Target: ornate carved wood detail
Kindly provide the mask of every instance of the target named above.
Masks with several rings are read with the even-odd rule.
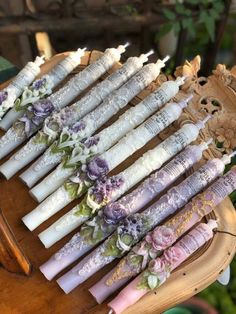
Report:
[[[9,225],[6,220],[2,211],[1,209],[0,211],[0,263],[7,271],[15,273],[22,273],[26,275],[30,275],[32,268],[30,263],[24,254],[15,238],[15,237]]]
[[[236,147],[236,106],[235,102],[236,96],[236,66],[229,70],[226,69],[225,65],[219,64],[210,76],[206,78],[197,76],[201,65],[201,60],[200,56],[196,56],[192,61],[185,61],[184,65],[176,68],[175,77],[181,76],[185,76],[186,80],[180,91],[174,99],[176,101],[190,94],[194,96],[192,100],[179,119],[163,132],[159,135],[162,140],[166,138],[179,128],[183,124],[190,121],[196,122],[197,120],[202,119],[209,113],[211,117],[206,126],[200,133],[200,135],[197,141],[198,143],[203,140],[213,139],[213,141],[209,148],[204,154],[205,159],[216,157],[220,157],[223,153],[231,153]],[[174,79],[171,76],[167,77],[162,74],[150,85],[145,93],[151,92],[168,79]]]

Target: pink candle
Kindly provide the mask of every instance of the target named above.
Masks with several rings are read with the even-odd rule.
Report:
[[[151,258],[154,258],[161,255],[162,252],[170,246],[187,231],[203,218],[202,217],[208,214],[229,194],[236,188],[236,168],[233,169],[213,183],[205,192],[199,194],[178,213],[163,225],[157,227],[145,237],[145,239],[135,246],[132,249],[118,264],[118,265],[89,290],[99,303],[101,303],[110,295],[126,283],[130,279],[140,273],[147,265]],[[205,173],[198,169],[202,175]]]
[[[192,230],[173,246],[165,251],[162,257],[154,259],[150,262],[148,268],[140,275],[122,290],[115,299],[114,299],[107,305],[113,310],[115,314],[120,314],[128,307],[135,303],[149,291],[157,288],[165,282],[173,270],[187,259],[191,255],[206,243],[210,239],[213,237],[213,229],[217,227],[216,221],[211,220],[206,224],[202,223]]]

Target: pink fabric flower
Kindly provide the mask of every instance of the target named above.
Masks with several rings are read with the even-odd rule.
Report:
[[[163,256],[164,258],[168,263],[168,264],[172,265],[179,261],[183,255],[184,254],[182,250],[180,248],[176,247],[172,247],[170,248],[164,252]]]
[[[173,243],[176,239],[175,235],[172,229],[165,226],[160,226],[160,227],[155,228],[153,232],[148,234],[145,239],[146,239],[147,242],[151,244],[153,248],[157,251],[163,250],[165,249]]]
[[[148,269],[150,269],[148,270],[158,276],[158,278],[161,282],[167,278],[168,276],[168,272],[167,272],[165,263],[163,259],[162,258],[158,258],[156,259],[152,259],[154,260],[150,261]]]

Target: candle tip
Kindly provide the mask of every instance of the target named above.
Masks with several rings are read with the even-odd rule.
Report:
[[[129,45],[130,47],[130,42],[128,42],[130,41],[127,42],[123,45],[126,49]]]
[[[144,54],[141,54],[139,58],[141,59],[143,63],[148,61],[148,57],[154,53],[154,50],[150,50],[150,51]]]
[[[187,107],[188,103],[193,97],[192,93],[191,95],[190,95],[186,98],[180,101],[178,104],[181,108],[181,109],[185,109],[183,108]]]
[[[185,77],[183,76],[181,77],[177,77],[177,79],[175,81],[178,86],[179,86],[183,85],[185,81]]]
[[[224,154],[221,159],[224,164],[226,165],[230,163],[231,163],[232,158],[235,156],[236,156],[236,151],[234,151],[230,154]]]
[[[156,64],[161,68],[165,67],[165,62],[171,57],[167,56],[162,60],[160,59],[157,60]]]
[[[213,139],[214,138],[211,138],[206,141],[200,143],[199,146],[202,150],[202,151],[206,150],[211,143],[212,143]]]
[[[43,64],[45,61],[45,55],[41,55],[43,56],[38,56],[36,57],[34,63],[35,61],[35,64],[39,66]]]
[[[170,56],[168,54],[162,61],[163,63],[167,62],[170,58]]]
[[[204,119],[197,122],[196,125],[199,129],[200,130],[204,128],[207,121],[213,117],[209,114],[204,118]]]
[[[212,230],[217,229],[218,226],[217,221],[218,220],[210,219],[207,223],[207,224],[210,228]]]
[[[148,57],[149,56],[153,54],[154,52],[154,50],[152,48],[151,50],[144,54],[144,55]]]
[[[131,43],[127,42],[123,45],[119,45],[117,48],[117,49],[120,53],[124,53],[126,50],[126,49],[130,44]]]

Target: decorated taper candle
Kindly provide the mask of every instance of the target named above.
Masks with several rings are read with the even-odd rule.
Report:
[[[195,125],[191,123],[183,125],[183,127],[153,149],[147,152],[129,167],[120,173],[107,179],[99,180],[94,187],[90,188],[86,196],[82,202],[62,217],[51,226],[39,235],[40,239],[47,245],[49,246],[53,244],[75,229],[82,223],[91,217],[102,207],[106,204],[119,198],[123,194],[148,175],[153,171],[160,168],[163,164],[171,158],[191,142],[197,138],[200,128],[204,127],[204,123],[201,121]],[[77,188],[80,193],[91,184],[91,175],[87,175],[85,180],[74,180],[73,188]],[[105,167],[95,168],[103,173],[104,171]],[[71,186],[66,187],[71,189]]]
[[[37,75],[40,73],[40,67],[44,62],[44,57],[36,57],[35,61],[33,62],[28,62],[25,66],[8,85],[7,87],[0,91],[0,120],[8,110],[14,106],[14,102],[22,93],[25,87],[26,87],[32,83]]]
[[[162,221],[174,213],[183,206],[194,196],[198,193],[224,171],[224,163],[218,159],[217,159],[200,171],[195,172],[195,175],[190,176],[178,185],[173,187],[156,202],[141,213],[132,214],[123,220],[119,225],[116,231],[96,249],[88,255],[73,268],[58,280],[58,282],[62,289],[67,293],[83,282],[99,270],[114,260],[123,256],[151,230]]]
[[[14,122],[23,115],[27,108],[32,104],[40,99],[44,98],[52,93],[52,91],[58,84],[64,80],[66,76],[74,70],[80,62],[81,54],[84,55],[85,48],[81,49],[80,48],[74,52],[70,52],[65,58],[54,66],[49,72],[33,82],[30,86],[25,87],[21,96],[15,100],[14,107],[5,114],[4,118],[0,122],[0,128],[5,130],[9,129]]]
[[[131,140],[131,149],[135,134],[142,136],[138,139],[140,144],[143,140],[143,145],[150,139],[142,137],[143,132],[151,132],[153,136],[157,134],[158,129],[160,133],[160,127],[154,125],[159,121],[166,120],[164,127],[166,127],[173,119],[177,119],[181,111],[180,107],[185,105],[192,96],[190,96],[187,100],[178,104],[170,103],[159,113],[155,115],[145,122],[145,128],[143,123],[144,131],[141,126],[131,133],[131,131],[140,120],[145,120],[145,114],[141,112],[143,106],[142,102],[138,105],[126,111],[116,122],[93,137],[87,139],[84,143],[68,140],[68,144],[64,147],[65,142],[61,144],[63,147],[54,154],[56,158],[60,159],[60,155],[65,155],[66,151],[70,149],[70,145],[73,146],[71,160],[67,157],[62,168],[47,177],[38,185],[33,188],[30,192],[37,201],[41,201],[63,183],[59,184],[63,177],[63,169],[67,177],[75,173],[76,169],[79,169],[83,160],[83,164],[94,155],[98,155],[99,151],[103,154],[115,155],[114,151],[115,147],[111,148],[110,147],[118,141],[123,136],[128,133]],[[121,161],[131,153],[126,148],[124,157],[120,156],[117,162],[121,163]],[[52,161],[52,153],[48,152],[47,160]],[[121,145],[121,141],[115,146],[118,150]],[[128,146],[128,136],[126,136],[125,141]],[[106,149],[109,149],[109,153],[103,153]],[[173,110],[173,114],[167,113]],[[148,103],[148,108],[150,108],[150,103]],[[146,109],[147,113],[151,111]],[[151,131],[153,127],[155,131]],[[72,163],[75,163],[74,168]],[[56,149],[54,145],[53,150]],[[106,156],[105,159],[110,157]],[[158,106],[156,101],[156,107]]]
[[[214,236],[213,230],[217,228],[217,222],[214,220],[209,220],[208,224],[201,223],[187,234],[173,246],[166,250],[162,256],[152,260],[149,264],[148,268],[119,293],[117,297],[107,304],[113,310],[112,313],[116,314],[120,314],[128,307],[135,303],[148,292],[157,288],[163,284],[167,280],[173,270],[179,266],[189,257]]]
[[[117,227],[119,222],[129,215],[138,211],[146,205],[161,193],[165,189],[197,162],[201,159],[203,151],[208,148],[208,143],[203,142],[199,145],[192,145],[188,146],[179,154],[168,163],[149,177],[134,190],[130,193],[124,196],[120,200],[111,203],[99,211],[98,215],[88,221],[81,226],[80,232],[76,233],[68,243],[66,244],[45,263],[40,268],[45,277],[50,280],[61,271],[79,258],[112,233]]]
[[[130,57],[122,67],[110,75],[104,80],[93,88],[80,100],[70,107],[70,115],[73,116],[73,120],[77,120],[79,118],[78,113],[78,108],[82,106],[86,108],[86,110],[92,110],[116,89],[123,85],[125,82],[142,68],[143,62],[146,62],[148,57],[152,52],[151,50],[148,54],[143,54],[139,57]],[[50,148],[46,151],[44,155],[37,160],[34,164],[21,175],[21,179],[30,187],[54,167],[66,153],[68,154],[72,151],[74,146],[78,143],[77,136],[77,128],[73,129],[73,127],[68,130],[67,127],[62,130],[59,140],[54,142]],[[50,142],[48,138],[46,141],[48,145],[61,133],[59,132],[65,125],[69,126],[72,121],[67,112],[67,121],[59,119],[58,115],[45,122],[46,132],[42,137],[47,137],[53,132],[53,136],[50,136]],[[54,129],[49,132],[49,131],[51,125]],[[40,132],[41,136],[45,130]],[[64,113],[61,111],[60,116]],[[56,125],[56,131],[54,130]]]
[[[105,166],[102,172],[102,175],[108,173],[136,151],[142,147],[155,136],[174,121],[180,117],[182,110],[187,104],[188,99],[185,100],[178,103],[170,103],[156,114],[152,116],[137,128],[131,131],[114,146],[102,154],[94,160],[90,161],[88,165],[88,170],[86,165],[84,164],[86,176],[89,180],[89,172],[92,176],[89,185],[91,186],[93,181],[97,180],[100,176],[97,172],[96,175],[89,170],[91,164],[95,164],[95,169],[97,169],[96,164],[103,165]],[[57,212],[59,208],[58,205],[55,211],[51,208],[52,204],[49,203],[50,207],[48,211],[46,203],[42,203],[32,212],[27,215],[27,220],[33,219],[35,222],[35,226],[43,222]],[[117,180],[109,183],[111,189],[117,187],[118,189],[121,184],[121,180]],[[104,204],[103,200],[100,204],[95,205],[97,209]],[[91,208],[91,212],[96,211]],[[25,217],[24,218],[24,222],[26,222]],[[90,203],[93,202],[92,198]],[[106,199],[109,200],[108,196]]]
[[[34,133],[41,128],[45,119],[52,114],[53,111],[60,110],[66,106],[83,91],[93,83],[110,68],[112,67],[115,62],[120,60],[120,56],[124,52],[127,45],[122,45],[117,48],[112,48],[106,49],[103,55],[97,60],[88,66],[83,70],[74,76],[60,89],[45,99],[40,100],[28,107],[23,117],[16,121],[13,125],[0,140],[0,158],[2,158],[22,143]],[[32,155],[33,151],[38,153],[45,145],[42,138],[38,138],[39,144],[38,146],[30,145],[23,148],[19,153],[21,155],[22,161],[25,155],[30,156],[32,161]],[[9,167],[13,169],[13,173],[17,172],[14,160],[15,155],[9,163]],[[6,177],[13,175],[9,170],[7,165],[3,165],[3,175],[6,171]]]
[[[145,239],[135,246],[132,249],[119,263],[115,268],[104,277],[94,286],[90,290],[90,291],[99,303],[103,302],[108,296],[117,290],[132,278],[144,270],[151,259],[158,256],[166,249],[174,243],[180,237],[203,218],[205,215],[210,213],[225,197],[236,189],[236,169],[229,172],[219,179],[203,192],[199,194],[179,212],[172,218],[165,223],[164,225],[156,227],[153,231],[146,235]],[[225,163],[230,162],[230,157],[222,160]],[[200,170],[203,174],[204,166]],[[205,169],[209,165],[205,164]]]
[[[147,86],[160,73],[160,69],[165,65],[164,61],[159,60],[154,64],[149,64],[145,66],[122,86],[110,95],[94,110],[77,122],[75,122],[77,119],[87,113],[88,106],[80,106],[80,110],[77,109],[70,112],[70,107],[67,112],[69,119],[59,119],[60,123],[55,124],[58,126],[61,125],[67,126],[66,137],[71,133],[76,135],[76,140],[79,141],[91,135],[108,120],[121,109],[125,107],[131,99]],[[42,132],[40,132],[34,137],[15,155],[8,162],[11,166],[9,171],[9,164],[5,164],[0,167],[0,171],[6,176],[6,173],[14,173],[23,167],[47,148],[50,137],[54,138],[55,131],[52,132],[53,127],[49,128],[46,120]],[[46,135],[46,141],[44,140]]]

